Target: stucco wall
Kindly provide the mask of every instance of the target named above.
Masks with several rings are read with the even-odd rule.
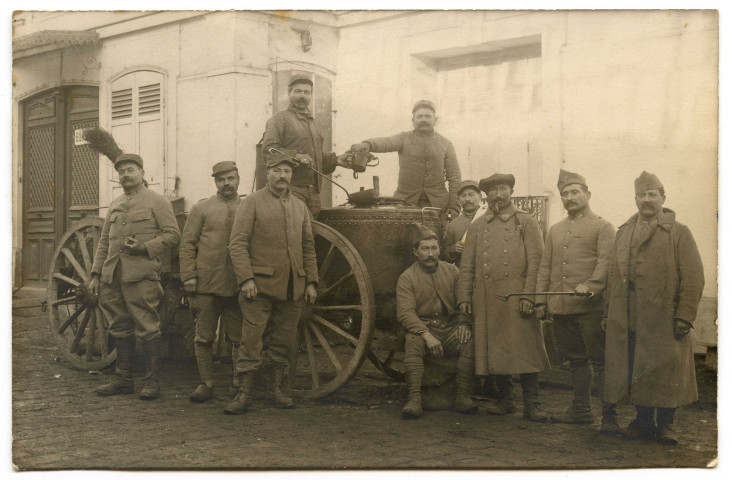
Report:
[[[536,145],[540,153],[529,160],[530,181],[523,165],[513,166],[508,158],[494,165],[497,170],[517,173],[517,194],[549,195],[549,223],[554,223],[564,215],[555,187],[560,167],[584,174],[593,193],[591,204],[595,211],[619,227],[635,211],[633,181],[643,169],[656,173],[667,187],[667,204],[692,231],[701,251],[706,277],[705,296],[716,296],[717,242],[716,208],[718,19],[715,12],[600,12],[570,12],[440,12],[412,13],[372,23],[357,24],[342,28],[338,53],[338,76],[334,91],[334,143],[338,153],[366,137],[392,134],[411,129],[410,114],[413,101],[436,94],[415,69],[414,56],[426,52],[466,47],[531,35],[541,35],[542,52],[542,113],[538,118]],[[380,154],[383,163],[354,182],[349,172],[339,171],[337,177],[354,190],[359,186],[370,187],[371,175],[379,175],[382,188],[388,195],[395,190],[398,169],[395,154]],[[463,171],[480,170],[461,161]]]

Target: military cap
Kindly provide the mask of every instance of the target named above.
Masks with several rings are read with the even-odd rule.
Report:
[[[127,162],[132,162],[137,164],[140,168],[144,168],[143,165],[143,159],[137,154],[124,153],[118,156],[117,156],[114,162],[114,168],[117,169],[120,164]]]
[[[432,238],[439,239],[436,233],[428,227],[423,224],[415,222],[413,224],[414,228],[412,233],[413,237],[412,239],[415,246],[419,241],[428,239]]]
[[[273,152],[267,160],[266,166],[268,169],[276,166],[282,163],[287,163],[293,168],[299,165],[293,159],[288,156],[281,153]]]
[[[234,170],[238,171],[235,161],[223,161],[214,165],[212,169],[212,177],[216,177],[219,174],[227,172]]]
[[[436,108],[433,102],[424,99],[417,102],[416,102],[413,108],[412,113],[421,108],[426,108],[430,109],[434,112],[436,113]]]
[[[288,85],[290,87],[295,84],[298,83],[306,83],[310,85],[312,88],[313,84],[312,78],[308,75],[304,74],[295,74],[290,77],[290,79]]]
[[[664,188],[662,184],[656,175],[645,171],[643,171],[639,177],[635,181],[635,191],[636,195],[645,191],[653,189],[662,189]]]
[[[480,195],[480,190],[479,186],[477,182],[473,180],[465,180],[461,182],[456,194],[460,195],[462,191],[466,189],[467,188],[474,188]]]
[[[515,177],[511,174],[501,174],[497,173],[485,178],[481,179],[479,185],[479,189],[487,193],[487,190],[492,187],[499,185],[507,185],[513,189],[515,182]]]
[[[584,177],[578,174],[564,170],[565,169],[560,169],[559,178],[558,177],[557,187],[560,193],[567,185],[576,184],[582,185],[587,187],[586,181]]]

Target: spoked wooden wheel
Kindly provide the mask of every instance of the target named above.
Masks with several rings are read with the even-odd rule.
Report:
[[[98,304],[98,297],[91,294],[85,284],[90,278],[93,258],[101,233],[104,220],[97,218],[81,220],[65,233],[52,259],[47,294],[50,327],[61,353],[76,368],[86,370],[98,370],[110,365],[116,358],[116,351],[110,346],[106,323]]]
[[[313,222],[313,229],[320,281],[318,288],[318,297],[315,304],[306,308],[301,319],[300,328],[300,347],[293,386],[294,390],[302,390],[307,398],[322,398],[338,390],[352,378],[361,366],[367,354],[374,331],[375,319],[375,309],[373,291],[366,266],[351,243],[334,229],[318,222]]]

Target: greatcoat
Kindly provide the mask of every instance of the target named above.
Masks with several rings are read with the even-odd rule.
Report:
[[[679,318],[693,324],[704,285],[703,268],[696,244],[688,228],[675,221],[675,212],[663,208],[663,214],[655,227],[639,239],[635,254],[636,338],[632,376],[629,387],[628,334],[628,301],[631,241],[638,216],[634,215],[619,228],[611,257],[606,304],[607,323],[604,401],[612,403],[628,400],[632,404],[651,407],[674,408],[694,402],[698,397],[691,337],[687,335],[678,340],[674,339],[674,318]]]
[[[540,323],[534,316],[522,317],[519,308],[520,296],[512,296],[505,303],[494,296],[533,291],[543,248],[543,241],[538,222],[527,213],[518,209],[512,204],[498,215],[490,211],[469,226],[461,261],[457,295],[458,303],[472,302],[474,324],[476,375],[533,373],[548,369],[549,363]],[[529,300],[533,301],[533,297],[525,296]]]

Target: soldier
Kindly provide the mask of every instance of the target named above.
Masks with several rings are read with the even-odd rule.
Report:
[[[695,319],[704,284],[703,268],[696,244],[688,228],[677,221],[672,210],[663,207],[666,198],[663,185],[656,176],[644,171],[635,181],[637,213],[619,228],[611,255],[607,296],[606,341],[605,402],[615,403],[626,399],[635,406],[637,414],[626,430],[628,437],[655,439],[664,444],[673,445],[678,443],[678,436],[672,427],[676,408],[697,401],[698,395],[691,338],[688,334]]]
[[[372,138],[351,146],[351,152],[390,152],[397,151],[399,155],[399,172],[398,187],[394,196],[403,199],[406,203],[420,207],[434,207],[442,209],[450,219],[459,216],[460,206],[457,197],[461,179],[460,169],[453,144],[434,130],[437,121],[435,104],[427,100],[420,100],[413,106],[412,122],[415,130],[397,134],[391,137]],[[449,193],[445,186],[445,181],[449,182]]]
[[[229,244],[231,257],[240,288],[239,301],[244,317],[240,348],[236,368],[240,382],[240,391],[233,400],[226,405],[224,412],[228,414],[241,414],[250,406],[254,374],[263,364],[272,369],[273,388],[272,401],[279,408],[293,408],[295,403],[281,391],[281,387],[292,351],[295,346],[298,321],[305,304],[313,304],[317,295],[318,274],[311,223],[306,204],[290,194],[290,184],[295,163],[282,154],[271,155],[267,164],[267,186],[243,199],[237,210]]]
[[[194,347],[201,383],[190,396],[191,401],[201,403],[213,397],[213,343],[220,316],[222,320],[222,331],[226,332],[232,344],[232,360],[235,366],[242,327],[242,317],[238,302],[238,286],[228,248],[228,243],[236,210],[240,202],[238,188],[240,180],[236,163],[232,161],[223,161],[214,165],[212,174],[217,190],[217,194],[194,205],[183,230],[179,252],[180,273],[184,291],[191,295],[191,309],[196,319]],[[238,379],[235,375],[234,383],[238,392]]]
[[[454,264],[459,267],[461,255],[464,247],[463,238],[470,224],[474,219],[481,205],[481,193],[478,183],[472,180],[463,180],[457,193],[461,209],[461,214],[448,223],[443,241],[442,251],[444,260]]]
[[[319,126],[309,109],[313,92],[313,82],[308,75],[294,75],[290,78],[288,90],[290,104],[286,110],[279,112],[267,121],[261,147],[266,160],[272,156],[269,149],[276,148],[297,158],[302,164],[294,166],[290,188],[292,195],[305,202],[312,215],[316,218],[321,208],[320,189],[322,179],[309,168],[311,167],[327,175],[333,172],[338,165],[348,167],[347,155],[337,156],[333,153],[323,153],[324,139]]]
[[[537,318],[545,318],[548,312],[553,314],[553,324],[560,351],[569,362],[573,392],[573,399],[566,412],[552,415],[552,421],[561,423],[588,424],[593,422],[590,400],[593,369],[602,399],[602,386],[604,382],[604,352],[605,336],[601,326],[603,311],[602,297],[606,286],[609,257],[615,234],[614,226],[591,211],[589,204],[591,194],[583,176],[560,169],[557,187],[568,216],[550,228],[539,270],[536,287],[538,291],[573,291],[582,296],[564,296],[536,297]],[[616,418],[615,405],[603,403],[601,433],[612,435],[621,433]],[[591,297],[583,296],[592,293]]]
[[[159,398],[160,330],[160,319],[157,308],[164,294],[160,282],[161,263],[157,257],[178,245],[180,233],[170,202],[164,197],[147,189],[144,185],[143,158],[134,154],[120,154],[114,162],[124,193],[113,200],[109,207],[93,262],[89,289],[100,296],[100,306],[109,326],[108,333],[116,340],[117,358],[115,379],[95,390],[101,396],[134,392],[132,361],[136,338],[141,340],[146,364],[145,381],[139,397],[144,400]]]
[[[538,372],[548,369],[549,363],[540,324],[533,315],[533,298],[512,296],[504,302],[494,296],[533,291],[543,248],[542,236],[537,221],[527,213],[516,208],[511,200],[515,180],[512,174],[495,174],[481,180],[479,186],[487,195],[489,210],[485,215],[469,226],[462,256],[457,294],[459,309],[468,314],[473,313],[474,323],[476,375],[495,375],[500,397],[497,403],[488,408],[487,413],[501,415],[513,413],[516,409],[511,376],[519,373],[523,390],[524,418],[542,423],[549,417],[539,408],[538,393]]]
[[[422,402],[421,389],[425,355],[440,358],[444,355],[457,357],[457,391],[454,409],[461,413],[477,413],[477,407],[470,398],[471,384],[474,367],[474,345],[472,337],[470,316],[460,315],[456,303],[455,292],[459,270],[454,265],[439,260],[439,244],[437,235],[424,225],[417,224],[413,252],[417,260],[399,276],[397,287],[397,318],[406,331],[404,362],[409,399],[402,411],[403,418],[419,418],[422,414]]]

